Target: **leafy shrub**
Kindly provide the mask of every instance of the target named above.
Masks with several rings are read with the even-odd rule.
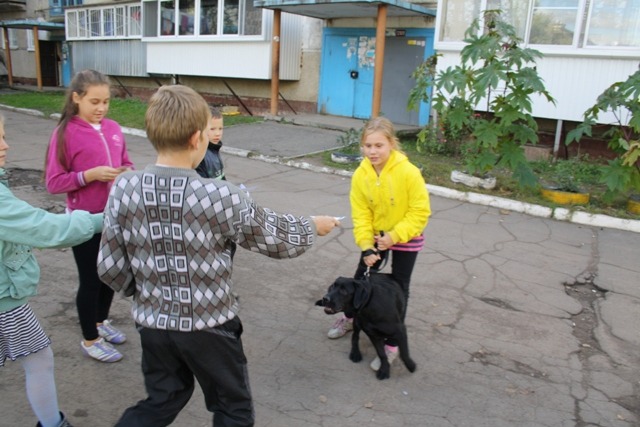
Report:
[[[611,112],[615,121],[604,136],[609,138],[608,147],[619,155],[602,168],[602,183],[606,184],[608,190],[607,197],[611,198],[622,193],[633,191],[640,192],[640,70],[629,76],[626,81],[616,82],[599,95],[595,104],[584,113],[583,122],[567,135],[566,143],[568,144],[581,139],[583,135],[591,136],[593,127],[602,113]]]
[[[523,145],[537,143],[537,125],[532,115],[532,95],[540,95],[551,103],[555,102],[546,89],[536,70],[535,61],[543,55],[536,50],[521,47],[514,27],[500,19],[500,10],[484,11],[482,22],[487,26],[480,32],[481,21],[477,18],[466,31],[464,41],[468,44],[462,49],[460,65],[436,72],[438,54],[427,59],[412,75],[416,80],[416,87],[410,92],[409,105],[413,109],[421,102],[431,101],[434,109],[445,122],[444,132],[448,132],[465,157],[467,170],[472,174],[481,175],[497,167],[505,167],[512,171],[512,175],[522,187],[533,187],[538,183],[524,155]],[[486,113],[476,113],[474,108],[484,102]]]

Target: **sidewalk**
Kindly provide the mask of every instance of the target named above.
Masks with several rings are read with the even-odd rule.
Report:
[[[313,305],[337,275],[352,276],[358,257],[352,236],[348,199],[349,179],[345,176],[286,166],[291,161],[263,161],[229,154],[224,157],[229,180],[246,185],[257,202],[280,211],[303,215],[327,214],[348,216],[339,231],[320,239],[312,251],[297,260],[273,261],[239,248],[234,269],[235,289],[240,295],[245,347],[259,427],[385,426],[404,427],[512,427],[587,426],[628,427],[640,425],[640,264],[638,260],[640,233],[576,224],[439,196],[431,187],[433,214],[426,232],[426,246],[420,255],[413,276],[407,320],[410,349],[419,369],[411,375],[399,362],[393,365],[390,380],[378,381],[368,366],[374,352],[366,337],[360,338],[364,361],[356,365],[349,361],[349,338],[328,341],[325,334],[334,319]],[[38,250],[42,273],[40,294],[30,302],[53,341],[60,405],[76,427],[111,427],[125,408],[144,397],[138,337],[129,314],[129,300],[115,298],[111,316],[130,338],[121,348],[125,359],[110,366],[82,358],[79,348],[80,334],[74,302],[77,276],[70,250]],[[9,150],[8,167],[25,169],[15,173],[13,191],[28,202],[55,210],[64,207],[62,197],[47,195],[37,179],[54,121],[4,110]],[[9,362],[0,372],[2,426],[30,426],[36,423],[24,396],[24,376],[18,363]],[[269,122],[252,129],[225,130],[225,139],[236,141],[249,131],[263,140],[259,147],[310,144],[312,128]],[[193,398],[172,425],[183,427],[211,426],[211,420],[197,386]],[[131,135],[127,141],[132,160],[140,167],[156,158],[145,138]],[[278,141],[266,141],[274,125]],[[330,144],[332,134],[317,142]]]

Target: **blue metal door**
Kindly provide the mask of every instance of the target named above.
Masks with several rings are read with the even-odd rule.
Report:
[[[62,55],[61,64],[62,73],[62,77],[61,81],[63,87],[69,87],[72,77],[72,69],[71,52],[70,45],[66,41],[62,41],[61,51]]]
[[[355,80],[354,97],[355,99],[353,111],[353,117],[367,119],[371,117],[373,97],[373,86],[375,58],[375,36],[361,35],[358,39],[357,69],[358,76]]]
[[[360,118],[366,119],[370,118],[372,101],[375,49],[375,37],[365,34],[366,30],[335,29],[327,28],[324,33],[318,108],[319,112],[326,114]]]

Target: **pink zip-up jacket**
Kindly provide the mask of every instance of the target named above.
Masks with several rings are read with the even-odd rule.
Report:
[[[53,194],[67,193],[66,202],[69,211],[80,209],[95,213],[102,212],[105,208],[112,182],[93,181],[89,183],[85,182],[83,172],[98,166],[108,166],[116,168],[123,166],[132,167],[133,163],[129,160],[125,140],[120,127],[117,122],[104,118],[101,122],[101,131],[97,131],[87,122],[74,115],[68,123],[65,133],[66,157],[69,169],[64,169],[57,159],[57,127],[51,136],[47,161],[46,182],[46,189]]]

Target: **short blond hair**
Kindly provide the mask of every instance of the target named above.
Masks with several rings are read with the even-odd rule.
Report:
[[[390,120],[382,116],[378,116],[368,121],[365,125],[362,130],[360,145],[362,146],[369,135],[373,133],[379,132],[383,134],[389,141],[393,150],[396,150],[402,152],[400,141],[396,135],[394,126]]]
[[[148,138],[157,152],[183,150],[188,147],[188,141],[195,132],[199,131],[204,132],[208,125],[211,115],[209,107],[205,100],[199,94],[189,87],[180,85],[162,86],[150,99],[145,116],[145,125]]]

